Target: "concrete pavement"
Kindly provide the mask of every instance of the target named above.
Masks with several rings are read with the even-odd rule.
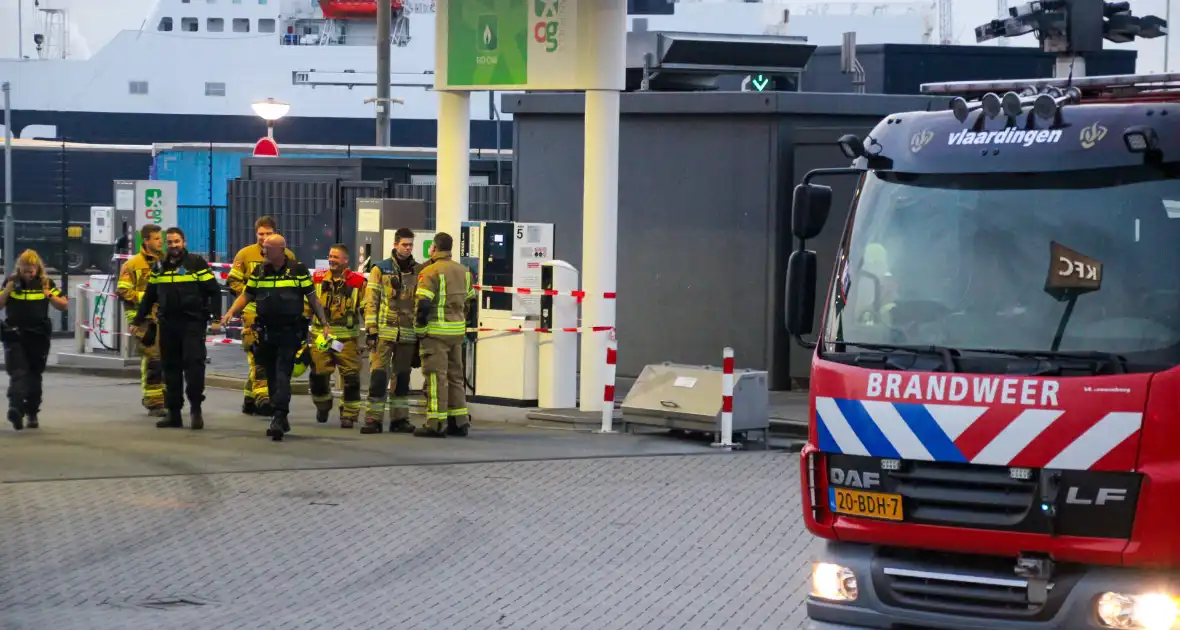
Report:
[[[310,401],[297,402],[293,436],[280,444],[264,439],[265,421],[237,414],[238,392],[211,390],[206,404],[207,430],[156,430],[138,408],[136,382],[52,373],[40,431],[0,429],[0,629],[459,628],[801,628],[812,540],[800,524],[797,454],[782,452],[719,453],[706,446],[661,435],[602,435],[491,422],[479,423],[468,439],[431,440],[389,435],[373,436],[313,423]]]

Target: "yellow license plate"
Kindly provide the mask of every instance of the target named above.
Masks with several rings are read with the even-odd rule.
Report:
[[[870,492],[840,488],[830,488],[830,506],[832,511],[836,513],[896,521],[903,521],[902,497],[897,494]]]

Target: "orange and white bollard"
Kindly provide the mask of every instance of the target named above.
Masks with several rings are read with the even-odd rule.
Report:
[[[604,373],[604,385],[602,419],[601,427],[598,433],[613,433],[613,423],[615,388],[615,380],[617,356],[616,341],[611,330],[606,346],[606,367]]]
[[[722,399],[719,441],[711,445],[729,450],[737,446],[732,440],[733,424],[733,400],[734,378],[734,352],[732,348],[726,347],[723,352]]]

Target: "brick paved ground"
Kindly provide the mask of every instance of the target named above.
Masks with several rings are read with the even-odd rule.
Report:
[[[173,458],[163,438],[151,438],[139,418],[114,424],[116,435],[151,441],[120,450],[119,437],[101,443],[94,427],[105,422],[95,415],[109,396],[125,396],[130,385],[101,385],[82,379],[71,401],[55,400],[56,434],[0,433],[0,527],[0,629],[200,629],[339,628],[343,629],[634,628],[799,628],[812,540],[800,525],[796,455],[789,453],[713,453],[668,441],[660,457],[653,437],[599,436],[518,428],[475,432],[466,448],[486,448],[496,458],[520,457],[504,444],[515,441],[544,456],[562,457],[597,438],[600,458],[458,463],[434,455],[434,465],[369,463],[377,455],[425,448],[420,440],[394,438],[366,452],[365,468],[271,472],[221,472],[251,469],[238,460],[269,456],[260,467],[305,468],[339,460],[340,440],[315,437],[278,445],[235,435],[255,419],[223,419],[216,430],[176,435],[187,449],[240,447],[244,454],[232,463],[206,463],[190,452],[179,472],[205,469],[205,473],[165,475]],[[63,480],[75,465],[96,478],[106,469],[93,462],[109,449],[117,456],[107,468],[144,476]],[[20,476],[12,468],[28,448],[37,453],[41,471],[59,467],[59,475]],[[440,440],[435,448],[460,449],[458,440]]]

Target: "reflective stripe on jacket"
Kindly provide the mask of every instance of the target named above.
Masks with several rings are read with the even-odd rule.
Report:
[[[233,261],[227,279],[227,284],[231,292],[236,296],[240,295],[245,288],[247,279],[252,276],[256,268],[265,261],[261,246],[256,243],[243,248],[238,252]],[[243,310],[244,313],[256,313],[256,303],[249,302]],[[295,256],[289,248],[284,251],[288,259],[295,260]]]
[[[406,266],[408,270],[403,272],[396,259],[390,258],[376,263],[370,271],[365,310],[365,324],[368,329],[376,329],[380,339],[405,343],[413,343],[417,337],[414,331],[415,292],[417,285],[417,277],[424,265],[418,263],[411,258]]]
[[[335,279],[330,271],[316,271],[313,276],[316,294],[328,318],[333,336],[340,339],[356,338],[359,334],[360,312],[364,297],[365,279],[363,275],[346,269],[343,278]],[[312,326],[313,333],[320,334],[323,330],[317,319]]]
[[[431,259],[431,263],[424,268],[418,276],[418,282],[416,292],[416,313],[422,310],[423,302],[429,303],[426,309],[426,326],[420,326],[415,322],[415,330],[418,335],[457,336],[465,334],[468,314],[472,302],[476,297],[476,293],[472,287],[472,278],[470,270],[465,266],[452,260],[450,252],[436,252]]]
[[[145,249],[141,249],[140,253],[129,259],[122,265],[116,290],[125,307],[125,316],[129,320],[134,317],[136,308],[146,292],[152,268],[156,261],[156,257],[149,255]],[[149,315],[149,319],[154,318],[154,313]]]

